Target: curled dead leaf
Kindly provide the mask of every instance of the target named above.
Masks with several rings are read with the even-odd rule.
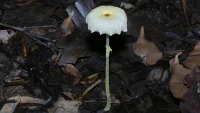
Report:
[[[193,51],[191,51],[189,55],[185,61],[183,61],[183,65],[188,68],[190,69],[194,69],[195,67],[200,66],[200,41],[199,41],[194,48]]]
[[[72,21],[72,16],[74,15],[74,11],[71,16],[67,17],[62,23],[60,27],[61,27],[61,29],[64,34],[63,36],[65,37],[71,34],[74,30],[74,23]]]
[[[170,64],[170,72],[172,73],[169,85],[169,88],[171,92],[175,98],[179,98],[183,97],[183,96],[188,90],[188,89],[184,83],[184,79],[186,75],[191,73],[193,71],[184,67],[179,62],[179,58],[177,57],[182,54],[181,52],[177,54],[173,60],[172,58],[169,62]]]
[[[145,37],[144,30],[144,26],[142,26],[140,30],[140,33],[138,39],[134,44],[133,42],[133,50],[135,54],[139,56],[142,60],[142,63],[146,65],[152,65],[156,64],[156,62],[162,58],[162,52],[160,52],[160,50],[156,47],[155,43],[148,41]]]

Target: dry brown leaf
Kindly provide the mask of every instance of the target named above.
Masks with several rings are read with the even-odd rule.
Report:
[[[78,71],[80,70],[77,70],[72,64],[68,64],[64,67],[66,68],[63,68],[63,70],[65,74],[69,74],[73,76],[74,77],[73,80],[73,85],[77,84],[79,82],[81,77],[82,77],[82,74]]]
[[[134,44],[133,42],[133,51],[134,51],[136,55],[140,56],[140,57],[142,60],[143,64],[148,65],[152,65],[156,64],[156,62],[162,58],[162,54],[158,48],[156,47],[155,43],[148,41],[145,37],[144,30],[144,26],[142,26],[140,30],[140,33],[138,39]]]
[[[191,51],[189,55],[185,61],[183,63],[184,66],[190,69],[194,69],[195,67],[200,66],[200,41],[199,41],[194,48],[193,51]]]
[[[80,77],[82,76],[78,69],[77,69],[71,64],[67,64],[63,70],[65,74],[69,74],[75,77],[81,78]]]
[[[63,36],[65,37],[71,34],[74,30],[74,25],[72,21],[72,17],[74,14],[73,12],[72,15],[68,17],[62,22],[61,27],[60,25],[62,32],[65,34]]]
[[[16,34],[13,30],[0,30],[0,41],[1,41],[5,44],[7,44],[9,39]]]
[[[172,74],[169,85],[169,88],[171,92],[175,98],[179,98],[183,97],[183,96],[188,90],[188,89],[184,83],[184,79],[186,75],[191,73],[193,71],[184,67],[179,63],[179,59],[178,58],[181,53],[178,53],[173,60],[172,58],[169,63],[170,63],[170,71]]]

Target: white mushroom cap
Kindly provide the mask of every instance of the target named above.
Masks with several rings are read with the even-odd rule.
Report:
[[[127,31],[127,16],[124,10],[120,8],[113,6],[100,6],[94,9],[87,15],[86,20],[87,25],[88,23],[88,28],[92,33],[95,32],[99,32],[101,36],[101,34],[107,34],[111,36],[114,34],[121,34],[122,31],[125,32]]]

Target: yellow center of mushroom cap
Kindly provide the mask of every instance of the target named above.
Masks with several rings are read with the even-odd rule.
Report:
[[[105,12],[104,11],[103,16],[107,17],[111,16],[111,13],[109,12]]]

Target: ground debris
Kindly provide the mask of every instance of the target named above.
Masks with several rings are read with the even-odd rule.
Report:
[[[41,105],[45,105],[47,101],[46,101],[42,99],[29,97],[21,96],[14,96],[16,97],[11,97],[6,100],[7,101],[8,101],[2,108],[0,112],[1,113],[14,113],[15,109],[16,108],[18,104],[23,104],[28,103]],[[32,107],[31,105],[30,109]]]
[[[51,113],[78,113],[78,109],[81,104],[81,101],[73,100],[66,100],[62,97],[59,97],[57,101],[54,105],[54,107],[48,109],[48,112]]]
[[[0,30],[0,41],[1,41],[5,44],[7,44],[10,38],[12,38],[16,33],[12,30]]]
[[[183,113],[187,110],[199,110],[193,106],[200,104],[197,102],[200,89],[199,81],[194,81],[197,76],[198,71],[195,67],[199,65],[199,32],[200,34],[199,14],[200,0],[133,0],[0,0],[0,42],[0,80],[0,106],[2,110],[6,110],[3,105],[11,105],[9,112],[22,113],[59,113],[63,112],[76,113],[92,113],[101,112],[106,100],[104,92],[105,87],[103,83],[105,78],[105,35],[100,35],[96,33],[91,34],[88,30],[85,18],[92,9],[100,5],[112,5],[123,8],[127,14],[128,24],[128,32],[112,36],[110,45],[113,50],[110,55],[110,88],[112,100],[112,107],[109,113],[179,113],[179,103],[181,103],[180,109]],[[182,87],[188,88],[186,93],[180,91]],[[192,74],[186,76],[188,70],[193,70]],[[182,99],[175,99],[173,95],[178,96]],[[28,100],[21,103],[23,98]],[[15,101],[9,100],[14,97]],[[184,94],[179,95],[176,92]]]

